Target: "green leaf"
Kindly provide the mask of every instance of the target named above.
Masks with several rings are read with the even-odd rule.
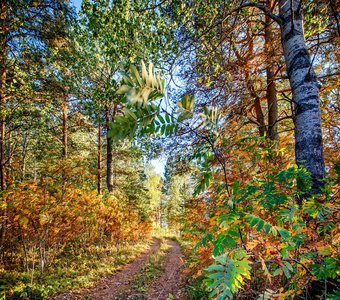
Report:
[[[283,271],[285,276],[287,277],[285,278],[290,278],[290,273],[286,266],[284,265],[283,264],[282,269]]]
[[[282,262],[284,263],[289,271],[293,272],[294,271],[292,265],[287,261]]]
[[[133,112],[129,109],[128,108],[124,108],[123,110],[124,114],[125,114],[131,117],[136,121],[137,121],[137,116],[133,113],[135,112]]]
[[[225,269],[226,268],[222,265],[211,265],[205,268],[205,270],[209,272],[218,271],[224,271]]]
[[[223,272],[216,272],[211,274],[210,275],[209,273],[208,278],[213,279],[220,279],[224,277],[225,275],[225,273]]]
[[[273,236],[277,236],[277,229],[276,231],[275,227],[271,227],[271,231],[273,235]]]
[[[226,255],[219,255],[221,256],[217,256],[215,259],[215,261],[223,265],[225,265],[227,263],[227,259],[228,259]]]
[[[248,217],[248,219],[251,223],[250,224],[251,227],[254,227],[260,220],[257,216],[251,215]]]
[[[290,236],[290,235],[289,231],[281,227],[277,226],[276,227],[279,233],[285,240],[289,238]]]
[[[194,253],[196,253],[198,249],[201,245],[201,241],[199,241],[194,247],[192,251]]]
[[[161,114],[158,114],[157,116],[159,120],[162,124],[165,124],[165,121]]]
[[[281,270],[282,269],[278,268],[273,272],[273,275],[274,277],[279,275]]]
[[[208,233],[207,235],[207,239],[211,242],[213,240],[213,236],[212,233]]]
[[[265,221],[261,219],[258,224],[256,229],[257,231],[261,231],[265,223]]]
[[[217,294],[217,300],[220,296],[220,299],[233,299],[233,293],[236,293],[243,286],[245,278],[250,278],[250,264],[251,262],[247,260],[247,252],[242,249],[238,249],[233,251],[228,255],[220,255],[215,258],[215,263],[210,267],[206,268],[206,271],[213,273],[206,276],[210,279],[207,282],[207,287],[211,290],[210,297],[215,297]]]
[[[223,241],[223,244],[227,247],[229,248],[237,245],[236,241],[230,236],[228,235],[226,235]]]

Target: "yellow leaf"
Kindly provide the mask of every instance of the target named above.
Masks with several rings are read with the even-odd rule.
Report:
[[[247,244],[247,249],[252,250],[258,245],[258,242],[256,241],[250,241],[252,242],[248,241]]]
[[[332,247],[328,245],[326,246],[322,246],[318,248],[318,254],[322,256],[324,256],[331,255],[332,253]]]
[[[271,282],[271,274],[270,274],[263,258],[261,257],[260,256],[261,265],[265,275],[267,278],[269,282],[270,284]]]

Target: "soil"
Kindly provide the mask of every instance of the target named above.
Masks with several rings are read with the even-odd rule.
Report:
[[[183,263],[180,247],[177,242],[172,240],[168,240],[168,242],[171,247],[168,253],[166,261],[164,267],[164,272],[160,278],[153,282],[148,291],[146,299],[161,300],[167,299],[169,295],[173,295],[171,299],[181,299],[181,289],[183,286],[183,279],[181,275],[181,271]]]

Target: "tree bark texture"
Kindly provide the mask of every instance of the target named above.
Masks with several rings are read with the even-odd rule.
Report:
[[[273,29],[271,25],[272,19],[267,15],[265,15],[265,30],[264,34],[265,40],[266,69],[266,82],[267,86],[266,89],[266,93],[268,113],[268,124],[267,137],[273,140],[277,139],[278,137],[277,123],[278,117],[278,106],[276,85],[274,79],[275,75],[274,64],[275,61],[273,45],[274,41],[273,33]],[[267,0],[266,6],[267,6],[269,10],[272,10],[272,0]]]
[[[2,119],[0,122],[0,129],[1,133],[0,140],[0,189],[3,190],[5,189],[5,170],[4,172],[5,166],[5,121]]]
[[[255,96],[254,103],[255,112],[256,116],[256,121],[257,119],[258,125],[259,134],[262,138],[264,136],[266,132],[266,128],[264,115],[262,109],[260,99],[258,96]]]
[[[21,181],[22,183],[25,179],[26,175],[26,160],[28,145],[28,131],[26,128],[23,130],[22,137],[22,168],[21,166],[22,172]]]
[[[5,189],[5,144],[6,122],[6,89],[7,67],[7,62],[8,34],[8,30],[9,25],[7,23],[8,9],[3,1],[0,1],[0,63],[0,189],[3,190]]]
[[[313,70],[311,58],[308,52],[304,38],[302,13],[299,11],[299,0],[280,0],[279,5],[281,24],[281,36],[287,71],[295,105],[295,147],[296,161],[298,165],[306,168],[311,174],[313,182],[313,193],[319,193],[323,184],[323,180],[325,176],[325,166],[324,161],[320,109],[319,91],[317,82],[317,78]]]
[[[63,134],[62,138],[63,148],[63,154],[64,158],[67,158],[68,154],[68,128],[67,123],[68,113],[67,100],[67,96],[66,92],[63,92],[62,108],[63,116],[63,130],[62,128]]]
[[[102,160],[102,153],[101,136],[101,125],[99,122],[98,127],[98,140],[97,157],[97,191],[100,196],[102,188],[101,186],[101,182],[102,180],[101,176],[102,168],[101,170]]]
[[[7,57],[8,39],[7,41],[9,27],[7,23],[8,9],[4,1],[0,1],[0,191],[5,189],[5,143],[6,121],[6,89],[7,67]],[[4,255],[4,246],[6,242],[6,237],[7,219],[6,221],[7,209],[5,208],[0,211],[0,215],[4,221],[0,225],[0,261],[3,261]]]
[[[62,154],[64,159],[67,159],[68,155],[68,123],[67,125],[68,117],[67,94],[65,90],[63,90],[62,95],[62,141],[63,147]],[[67,174],[67,173],[66,169],[63,169],[62,174],[62,196],[63,198],[66,192]]]
[[[113,113],[111,108],[107,106],[106,108],[105,115],[106,119],[106,123],[107,149],[107,163],[106,178],[107,188],[110,194],[111,192],[112,194],[114,186],[113,181],[113,139],[110,137],[108,137],[109,125],[110,122],[112,121]]]

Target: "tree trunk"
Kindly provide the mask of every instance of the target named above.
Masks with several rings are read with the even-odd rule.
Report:
[[[0,140],[0,189],[3,190],[5,189],[5,170],[4,172],[5,166],[5,123],[4,119],[1,119],[0,124],[0,129],[1,133]],[[3,105],[0,106],[3,107]]]
[[[63,154],[64,158],[67,158],[68,154],[68,133],[67,118],[68,113],[67,100],[67,95],[65,91],[63,94],[62,110],[63,114],[63,130],[62,128],[63,134],[62,140],[63,146]]]
[[[261,105],[260,98],[257,96],[255,96],[254,105],[256,117],[256,119],[259,125],[258,126],[259,134],[262,138],[264,136],[266,132],[266,128],[264,116]]]
[[[303,29],[303,23],[301,11],[298,11],[300,0],[280,0],[279,4],[281,23],[281,30],[282,42],[286,65],[288,75],[295,105],[295,151],[297,164],[307,169],[311,174],[313,182],[313,193],[320,193],[325,175],[325,168],[323,152],[323,146],[321,125],[319,93],[317,79],[313,69],[311,59],[305,43]]]
[[[7,66],[7,60],[8,36],[9,24],[7,24],[8,9],[4,1],[0,1],[0,191],[5,189],[6,185],[5,178],[5,148],[6,118],[6,90]],[[3,263],[5,251],[4,248],[6,244],[6,231],[7,223],[6,219],[7,213],[6,204],[5,208],[0,211],[0,217],[3,217],[3,221],[0,225],[0,262],[1,260]]]
[[[1,70],[0,71],[0,189],[3,190],[5,189],[5,159],[6,161],[5,152],[5,143],[6,123],[6,119],[5,121],[6,115],[6,110],[5,89],[6,81],[7,69],[3,69]],[[5,62],[5,58],[0,61]]]
[[[7,136],[6,144],[7,150],[7,156],[5,172],[6,183],[7,187],[11,184],[13,180],[12,177],[12,164],[13,160],[12,157],[13,151],[11,143],[12,137],[11,131],[8,131]]]
[[[102,170],[101,169],[102,153],[101,138],[101,125],[99,122],[98,127],[98,140],[97,157],[97,191],[99,196],[101,193],[101,179],[102,181],[101,174]]]
[[[68,115],[67,98],[67,94],[65,90],[63,91],[62,108],[63,119],[62,128],[62,139],[63,147],[62,154],[64,159],[67,159],[68,155],[68,130],[67,121]],[[67,174],[66,168],[62,170],[62,198],[64,198],[66,192]]]
[[[21,181],[22,183],[25,179],[26,175],[26,160],[28,144],[28,130],[26,128],[23,130],[23,134],[22,153],[22,168],[21,166],[22,172]]]
[[[108,137],[109,125],[109,124],[112,120],[113,114],[112,109],[110,109],[107,105],[105,115],[106,113],[106,123],[107,135],[106,133],[107,139],[107,167],[106,178],[107,188],[110,194],[111,192],[112,194],[114,185],[113,182],[113,139],[110,137]]]
[[[0,63],[0,190],[5,190],[5,139],[6,125],[5,121],[6,107],[6,88],[7,66],[7,55],[8,41],[7,41],[9,26],[7,23],[8,9],[4,1],[0,1]]]
[[[264,34],[265,40],[266,69],[266,81],[267,85],[266,89],[266,93],[268,112],[268,129],[267,134],[270,139],[274,140],[278,138],[277,125],[278,113],[278,109],[277,94],[276,85],[274,79],[274,62],[275,62],[273,45],[274,41],[273,36],[273,29],[271,25],[272,21],[270,17],[267,14],[265,17],[265,30]],[[272,5],[271,0],[267,0],[267,7],[271,10]]]

